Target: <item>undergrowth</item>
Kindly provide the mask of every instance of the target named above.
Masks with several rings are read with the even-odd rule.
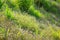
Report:
[[[60,15],[59,17],[60,10],[59,12],[60,8],[60,5],[59,0],[54,0],[56,1],[52,0],[0,0],[0,40],[60,40]]]

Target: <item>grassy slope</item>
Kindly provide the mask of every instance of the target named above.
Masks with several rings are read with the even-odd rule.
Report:
[[[19,6],[17,6],[17,5],[19,5],[18,0],[16,5],[15,4],[13,4],[13,2],[15,3],[15,1],[12,1],[10,6],[14,6],[12,8],[10,8],[7,6],[4,3],[3,8],[1,8],[3,11],[0,11],[0,40],[60,40],[60,36],[59,35],[60,35],[60,18],[59,15],[57,15],[58,13],[56,14],[53,13],[54,12],[54,10],[51,11],[49,10],[49,7],[48,8],[49,11],[46,11],[46,9],[45,9],[46,7],[41,7],[38,11],[35,7],[30,5],[31,7],[30,8],[26,8],[29,9],[28,12],[25,12],[23,11],[23,12],[20,12],[20,10],[18,9]],[[26,9],[23,5],[23,8],[25,8],[24,10]],[[6,8],[3,10],[3,9],[6,6]],[[25,4],[21,4],[26,6]],[[19,12],[16,9],[18,9],[19,10]],[[17,6],[16,8],[15,6]],[[44,6],[45,4],[43,5]],[[11,9],[13,9],[11,10]],[[12,5],[13,4],[13,5]],[[50,6],[51,7],[51,6]],[[15,11],[16,10],[16,11]],[[50,12],[49,11],[50,11]]]

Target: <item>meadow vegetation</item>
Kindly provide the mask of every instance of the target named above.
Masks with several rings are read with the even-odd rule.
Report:
[[[60,40],[60,1],[58,0],[0,0],[0,40]]]

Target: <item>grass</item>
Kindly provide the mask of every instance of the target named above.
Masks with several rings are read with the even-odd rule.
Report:
[[[17,23],[19,23],[22,27],[24,29],[29,29],[27,30],[32,31],[36,33],[38,32],[38,24],[36,20],[37,19],[35,19],[28,15],[24,15],[20,14],[21,15],[17,14],[16,15],[15,17],[17,18]]]
[[[15,39],[14,40],[22,39],[21,40],[28,40],[29,39],[29,40],[38,40],[40,39],[42,40],[45,39],[48,40],[49,39],[55,40],[56,39],[57,40],[58,39],[59,40],[60,39],[60,36],[59,35],[60,35],[59,30],[57,30],[57,32],[55,32],[55,30],[51,26],[53,25],[48,24],[49,26],[46,29],[44,28],[44,29],[40,30],[41,28],[39,28],[39,25],[38,25],[39,23],[37,22],[37,20],[35,19],[35,17],[32,16],[27,14],[22,14],[21,13],[19,14],[19,13],[15,13],[14,19],[15,18],[15,20],[11,20],[10,22],[9,18],[6,17],[6,15],[3,14],[4,12],[3,13],[0,13],[0,15],[3,15],[0,18],[1,20],[0,20],[0,25],[4,26],[4,27],[8,27],[9,31],[7,30],[7,33],[9,33],[7,34],[8,35],[6,39],[8,38],[8,36],[12,36],[12,39],[11,40]],[[1,28],[0,31],[1,33],[4,33],[3,35],[6,33],[4,30],[4,28]],[[3,40],[5,39],[5,37],[2,37]],[[2,25],[2,20],[4,25]],[[10,33],[13,33],[13,34],[10,34]],[[6,22],[5,24],[4,22]],[[42,25],[42,23],[40,25]],[[40,35],[39,37],[38,35]],[[10,15],[10,16],[12,16]],[[8,26],[7,25],[8,24]],[[17,27],[17,26],[19,26]],[[13,29],[13,28],[15,28]],[[48,29],[50,29],[48,30]],[[3,30],[1,31],[1,30]],[[53,31],[51,32],[51,31]],[[49,34],[49,33],[51,33]],[[36,34],[38,34],[36,35]],[[57,34],[59,34],[57,35]],[[26,37],[28,37],[26,38]],[[35,38],[35,37],[37,37]],[[4,16],[3,16],[4,15]],[[6,18],[7,18],[7,19]],[[12,22],[12,23],[11,23]],[[51,27],[51,28],[50,27]],[[5,28],[6,29],[6,28]],[[20,32],[21,31],[21,32]],[[5,33],[4,33],[5,32]],[[35,35],[34,34],[35,34]],[[12,35],[13,35],[13,36]],[[33,35],[34,35],[34,36]],[[52,38],[53,37],[53,38]]]
[[[28,10],[32,4],[33,6],[34,4],[34,0],[20,0],[19,3],[19,8],[23,11],[28,11]],[[28,5],[28,6],[27,7],[27,5]]]
[[[54,13],[59,13],[59,10],[58,12],[59,8],[58,9],[59,5],[58,7],[59,3],[55,1],[45,0],[39,0],[41,1],[37,1],[38,5],[39,7],[39,5],[43,6],[46,11]]]
[[[1,7],[0,14],[0,40],[60,40],[60,24],[59,26],[60,22],[60,16],[57,15],[59,15],[58,11],[55,10],[57,9],[58,10],[59,7],[56,8],[56,6],[58,6],[59,3],[55,1],[45,0],[43,0],[45,1],[41,0],[40,1],[41,2],[43,3],[41,4],[39,10],[36,5],[37,5],[35,2],[34,4],[35,0],[20,0],[21,1],[17,0],[6,0],[8,1],[5,0],[3,4],[3,2],[0,2],[0,3],[2,6],[3,7],[0,6]],[[53,12],[57,12],[56,13],[55,15]],[[35,1],[38,3],[39,4],[37,1],[39,1],[37,0]],[[52,7],[52,9],[49,8]],[[0,0],[1,1],[3,0]]]
[[[34,6],[31,6],[29,9],[29,13],[34,16],[38,18],[42,17],[43,19],[44,17],[44,15],[42,13],[41,14],[39,10],[36,10]]]
[[[6,12],[4,14],[6,15],[8,19],[13,20],[14,19],[14,15],[11,9],[6,5],[6,8],[4,12]]]
[[[7,0],[7,5],[14,10],[19,9],[19,1],[17,0]]]

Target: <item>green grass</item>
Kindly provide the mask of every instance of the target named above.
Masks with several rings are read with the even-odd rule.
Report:
[[[19,0],[7,0],[7,5],[11,8],[15,10],[15,9],[19,9]]]
[[[46,11],[54,13],[59,13],[58,9],[59,11],[59,3],[55,1],[45,0],[39,0],[41,1],[37,1],[38,5],[39,7],[39,5],[43,6]],[[37,5],[36,4],[36,6],[37,6]]]
[[[38,32],[39,27],[38,29],[38,27],[39,25],[36,20],[35,18],[34,20],[34,16],[32,19],[32,17],[28,15],[16,14],[15,18],[16,17],[17,18],[16,21],[18,23],[23,27],[20,28],[26,29],[30,31],[35,32],[37,35]]]
[[[4,0],[0,0],[0,10],[2,6],[4,4]]]
[[[35,9],[34,5],[33,7],[32,5],[29,9],[29,13],[34,16],[38,18],[42,17],[43,19],[44,15],[41,13],[40,12],[40,11]]]
[[[60,16],[58,16],[60,12],[59,13],[60,8],[59,10],[60,6],[59,8],[60,4],[59,6],[60,3],[56,2],[58,1],[44,0],[0,0],[0,40],[60,40],[60,24],[59,26],[60,22]]]
[[[34,0],[20,0],[19,3],[19,8],[23,11],[28,11],[28,10],[32,4],[33,6],[34,4]],[[28,6],[27,7],[27,5],[28,5]]]

